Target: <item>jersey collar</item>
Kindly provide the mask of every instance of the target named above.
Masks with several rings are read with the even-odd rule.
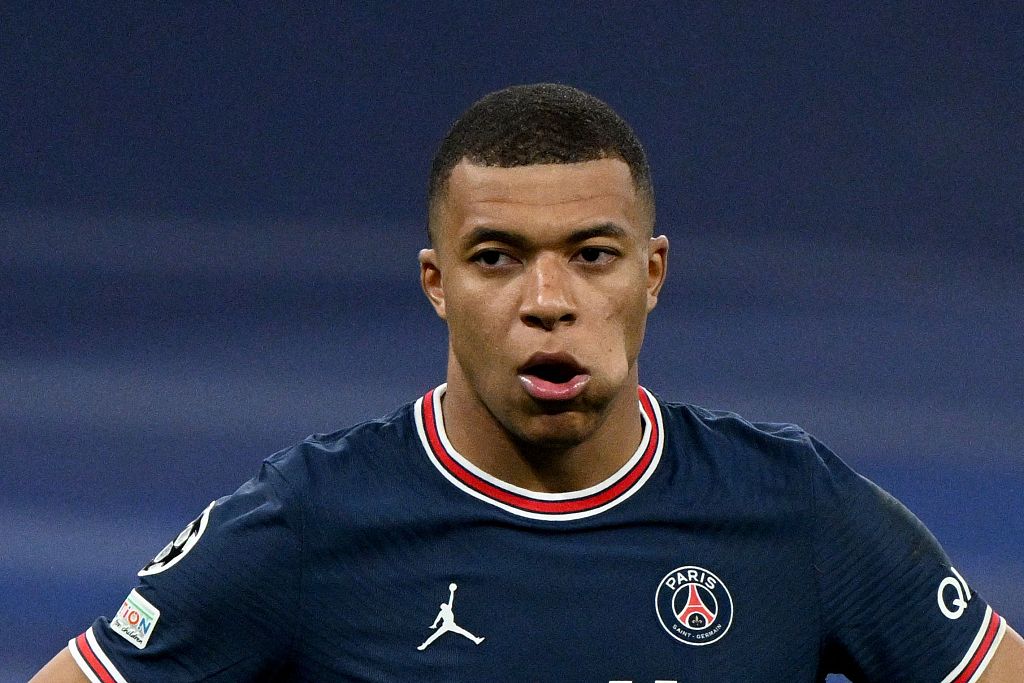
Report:
[[[656,399],[645,388],[639,387],[638,396],[644,434],[635,453],[619,470],[606,480],[583,490],[560,493],[541,493],[514,486],[489,475],[457,452],[449,441],[443,424],[441,400],[447,385],[442,384],[417,400],[414,413],[419,436],[430,461],[453,485],[476,498],[522,517],[545,520],[574,520],[598,514],[619,504],[639,490],[655,470],[661,458],[664,439],[662,416]]]

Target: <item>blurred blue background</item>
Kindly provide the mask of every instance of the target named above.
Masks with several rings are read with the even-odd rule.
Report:
[[[563,81],[591,90],[623,113],[646,144],[655,177],[660,229],[672,239],[669,283],[650,324],[641,370],[642,383],[668,398],[735,410],[749,418],[799,422],[912,508],[941,540],[965,576],[1019,631],[1024,624],[1024,305],[1024,13],[1017,3],[888,7],[889,3],[773,4],[768,8],[719,3],[430,3],[284,8],[268,4],[33,4],[0,10],[0,488],[0,681],[23,681],[99,614],[112,614],[134,582],[134,573],[208,503],[255,473],[262,458],[314,431],[329,431],[388,411],[443,380],[446,334],[417,289],[416,251],[425,244],[424,186],[433,149],[459,112],[485,92],[518,82]]]

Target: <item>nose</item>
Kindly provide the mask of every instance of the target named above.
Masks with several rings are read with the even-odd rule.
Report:
[[[556,255],[541,255],[525,270],[520,315],[522,322],[530,327],[552,330],[558,326],[575,322],[577,317],[577,306],[573,291],[572,274],[563,262]]]

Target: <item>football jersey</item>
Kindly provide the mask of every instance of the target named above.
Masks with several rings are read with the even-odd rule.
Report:
[[[386,417],[328,435],[315,435],[265,460],[257,477],[212,504],[139,572],[140,581],[112,618],[101,618],[68,645],[75,660],[92,681],[358,681],[598,683],[814,682],[836,671],[855,681],[958,682],[976,681],[1005,631],[1004,623],[969,586],[922,524],[893,498],[854,472],[829,450],[795,425],[750,423],[734,414],[661,401],[641,387],[637,398],[644,434],[635,452],[611,478],[581,491],[537,493],[497,480],[458,453],[446,436],[441,410],[444,384]]]

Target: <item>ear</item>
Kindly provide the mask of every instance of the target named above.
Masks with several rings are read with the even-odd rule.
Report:
[[[654,309],[658,300],[658,296],[663,285],[667,274],[667,263],[669,247],[669,242],[667,236],[661,235],[649,239],[647,267],[648,274],[647,281],[647,307],[648,313]]]
[[[436,249],[422,249],[419,253],[418,259],[420,268],[421,287],[440,319],[446,320],[445,301],[441,270],[438,261]]]

